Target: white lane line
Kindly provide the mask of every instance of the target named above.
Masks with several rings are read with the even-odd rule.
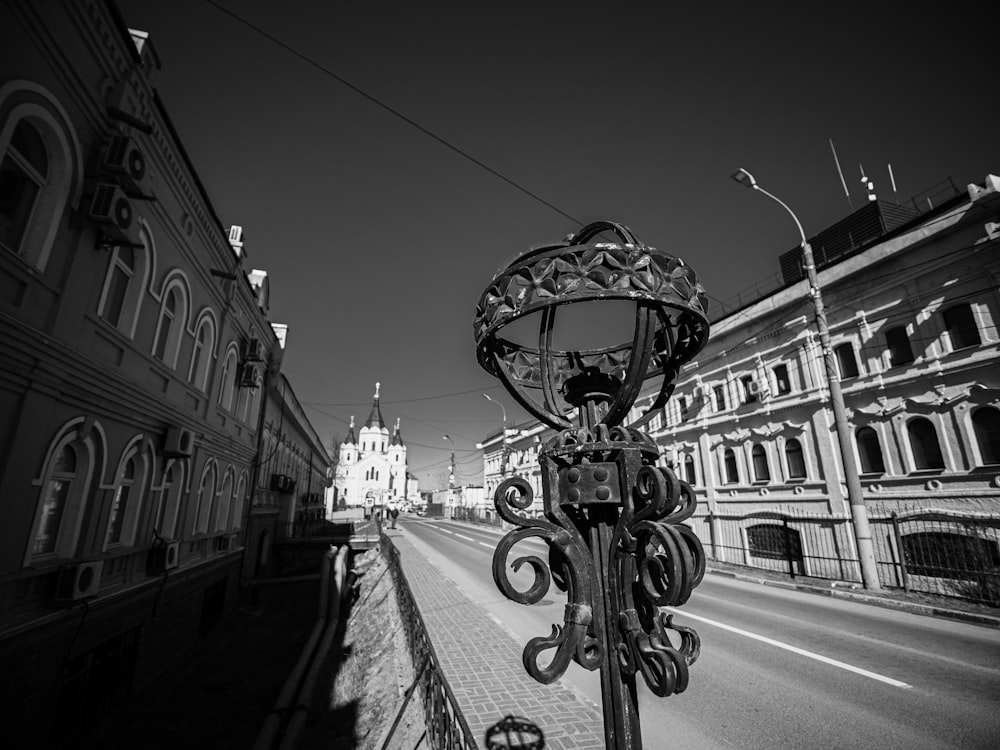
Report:
[[[462,534],[460,534],[456,532],[450,532],[448,533],[453,533],[453,535],[459,538],[470,541],[477,541],[472,537],[466,536]]]
[[[483,542],[478,542],[479,545],[484,546],[491,549],[495,549],[495,545],[493,545]]]
[[[821,662],[848,671],[900,688],[911,688],[912,686],[906,683],[857,667],[799,648],[713,620],[671,607],[662,608],[681,616],[686,617],[771,645]]]

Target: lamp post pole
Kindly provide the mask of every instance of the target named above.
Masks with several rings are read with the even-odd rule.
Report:
[[[541,601],[552,584],[567,595],[562,625],[526,642],[521,662],[532,678],[546,685],[562,677],[571,662],[600,674],[606,749],[642,750],[637,683],[640,678],[656,696],[664,697],[686,690],[690,669],[700,654],[700,639],[693,629],[677,624],[661,608],[682,606],[705,575],[705,555],[698,536],[684,522],[694,514],[698,497],[669,467],[658,467],[659,446],[641,429],[668,400],[679,372],[701,350],[708,338],[707,298],[691,267],[678,258],[642,243],[628,228],[613,222],[594,222],[559,243],[537,246],[519,255],[493,278],[477,304],[475,330],[479,365],[499,379],[515,402],[557,432],[540,450],[542,508],[537,507],[532,485],[520,476],[508,477],[492,496],[498,515],[513,527],[496,546],[493,559],[493,581],[507,598],[526,605]],[[635,322],[631,341],[596,349],[560,350],[554,344],[555,318],[560,305],[625,299],[634,303]],[[538,348],[514,342],[500,335],[508,324],[530,314],[538,321]],[[635,423],[624,425],[645,380],[660,377],[660,391]],[[508,574],[523,568],[532,570],[532,583],[526,588],[515,587]],[[547,544],[545,557],[517,545],[531,538]],[[612,231],[622,242],[597,242],[597,236]]]
[[[505,408],[503,404],[484,393],[483,395],[485,399],[499,406],[502,412],[501,454],[500,471],[501,479],[505,476],[506,463],[507,457],[507,442],[506,429],[507,421]]]
[[[454,442],[447,433],[443,438],[451,443],[452,447],[450,458],[448,484],[448,501],[451,511],[452,517],[454,517],[454,507],[455,465]]]
[[[840,379],[831,345],[830,335],[813,253],[798,217],[786,203],[758,185],[751,174],[742,168],[732,175],[733,179],[746,187],[760,192],[780,205],[791,216],[799,232],[803,254],[803,263],[810,289],[810,296],[813,302],[815,322],[821,346],[832,408],[851,512],[852,523],[859,557],[863,585],[870,590],[881,590],[877,569],[873,543],[857,465],[854,459],[850,432]]]

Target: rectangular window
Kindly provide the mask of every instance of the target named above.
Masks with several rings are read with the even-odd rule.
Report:
[[[717,385],[713,387],[713,394],[714,404],[716,412],[722,412],[728,409],[724,385]]]
[[[758,400],[757,391],[758,393],[758,387],[752,375],[744,375],[740,380],[743,392],[743,399],[746,404],[752,403]]]
[[[776,395],[783,395],[791,392],[791,384],[787,364],[780,364],[775,366],[772,371]]]

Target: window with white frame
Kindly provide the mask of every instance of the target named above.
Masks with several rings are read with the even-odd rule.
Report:
[[[751,452],[751,456],[754,472],[755,481],[760,482],[765,482],[770,481],[770,473],[766,450],[762,444],[757,443],[753,445]]]
[[[693,454],[688,453],[683,456],[683,469],[685,481],[691,485],[697,485],[695,461]]]
[[[860,373],[853,345],[849,342],[845,342],[835,347],[834,352],[838,368],[839,376],[841,380],[858,377]]]
[[[723,481],[726,484],[739,484],[739,479],[738,466],[735,451],[731,448],[726,448],[724,452],[723,461],[724,468]]]
[[[881,474],[885,472],[885,467],[879,438],[875,430],[869,426],[863,426],[856,431],[855,435],[862,474]]]
[[[971,305],[966,302],[943,310],[942,315],[949,338],[952,350],[958,350],[980,345],[981,341],[979,331]]]
[[[990,407],[980,407],[972,413],[972,423],[980,459],[981,465],[991,465],[1000,464],[1000,410]]]
[[[785,441],[785,453],[787,476],[789,480],[805,479],[807,475],[803,451],[801,444],[798,439],[792,438]]]
[[[32,543],[27,552],[25,564],[30,564],[34,559],[49,556],[67,558],[75,555],[82,521],[90,493],[90,485],[95,464],[95,443],[91,437],[81,438],[75,426],[54,441],[42,473],[37,482],[39,493],[34,522]]]
[[[212,353],[214,351],[215,333],[214,321],[210,315],[204,315],[199,322],[194,339],[189,376],[189,382],[204,393],[207,389]]]
[[[782,363],[772,367],[772,373],[774,384],[774,390],[777,395],[784,395],[790,393],[792,388],[787,364]]]
[[[134,545],[136,529],[144,498],[145,478],[147,464],[138,450],[133,449],[123,463],[114,492],[105,537],[104,548]]]
[[[214,464],[210,463],[203,472],[197,495],[194,528],[196,534],[208,533],[210,519],[215,503],[215,494],[216,474]]]
[[[909,336],[905,326],[898,326],[890,329],[885,332],[885,337],[886,343],[889,353],[891,367],[898,367],[907,365],[914,362],[914,357]]]
[[[181,279],[174,279],[167,286],[163,293],[156,331],[154,337],[153,356],[171,368],[176,366],[179,350],[187,320],[187,297],[185,288]]]
[[[728,408],[725,390],[725,386],[720,384],[713,387],[713,396],[715,411],[718,412],[723,412]]]
[[[236,530],[242,528],[243,512],[246,499],[247,476],[244,472],[240,477],[234,494],[231,513],[227,525],[228,529]]]
[[[743,399],[743,403],[748,404],[758,401],[758,385],[752,375],[745,375],[740,377],[740,382],[742,390]]]
[[[216,531],[228,531],[229,516],[232,502],[233,479],[232,472],[227,470],[220,490],[218,494],[218,500],[213,510],[213,516],[210,520],[210,528]]]
[[[154,522],[154,529],[159,536],[164,539],[172,539],[175,534],[177,520],[183,486],[183,469],[180,463],[172,460],[165,470],[161,494],[160,504]]]
[[[0,246],[37,268],[44,270],[72,188],[74,168],[73,153],[62,117],[50,103],[41,101],[45,97],[37,92],[9,91],[13,95],[0,102],[0,113],[4,118],[0,125]],[[22,101],[11,105],[10,101],[18,98]]]
[[[929,419],[922,417],[917,417],[910,420],[907,425],[907,433],[915,470],[936,470],[945,468],[944,462],[937,434],[933,424]]]
[[[234,394],[236,389],[236,382],[238,367],[237,349],[232,343],[226,351],[220,384],[219,405],[227,411],[231,411],[233,407]]]

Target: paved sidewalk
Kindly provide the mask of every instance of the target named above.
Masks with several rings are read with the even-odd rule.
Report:
[[[466,596],[416,549],[400,532],[386,529],[399,553],[403,571],[422,615],[444,674],[479,745],[484,746],[485,730],[508,714],[528,719],[540,727],[548,750],[601,750],[604,746],[602,709],[559,682],[544,686],[528,676],[522,664],[521,654],[523,647],[479,605]]]

